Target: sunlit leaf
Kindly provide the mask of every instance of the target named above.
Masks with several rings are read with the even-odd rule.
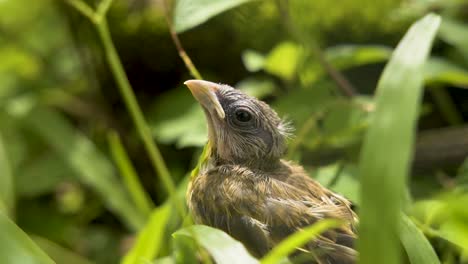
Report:
[[[191,226],[184,229],[180,230],[173,234],[173,236],[186,236],[191,237],[196,236],[196,240],[209,252],[216,262],[218,264],[241,264],[258,263],[258,260],[251,256],[242,244],[222,231],[211,227],[199,225]]]
[[[400,235],[400,239],[408,255],[411,264],[440,264],[438,257],[430,243],[424,235],[412,221],[408,216],[401,214]]]
[[[170,214],[170,204],[166,204],[153,210],[149,219],[146,225],[139,233],[135,243],[131,250],[126,254],[121,263],[124,264],[137,264],[146,262],[150,262],[157,257],[159,251],[160,251],[162,243],[164,243],[165,228]]]
[[[379,81],[376,94],[376,109],[371,123],[365,137],[359,165],[361,181],[360,237],[358,245],[360,253],[360,263],[367,264],[381,263],[386,264],[400,263],[400,245],[398,239],[399,226],[406,181],[412,154],[419,107],[422,93],[424,65],[429,53],[434,38],[440,23],[440,18],[436,15],[430,14],[413,24],[394,52]]]
[[[261,54],[255,51],[251,50],[247,50],[243,52],[242,57],[242,58],[244,65],[248,71],[253,72],[259,71],[259,70],[263,69],[265,62],[265,57]]]
[[[278,76],[287,80],[289,80],[293,78],[297,68],[298,64],[300,58],[303,54],[302,48],[298,45],[292,42],[284,42],[277,45],[267,56],[264,63],[264,67],[265,71]]]
[[[261,99],[273,93],[276,87],[273,81],[266,79],[262,79],[248,78],[238,83],[235,87],[236,88],[251,96]]]
[[[388,47],[383,46],[361,45],[340,45],[338,46],[330,47],[325,50],[325,55],[327,59],[332,65],[338,69],[345,69],[362,65],[376,63],[385,62],[389,58],[392,53],[392,49]]]
[[[301,247],[311,240],[315,238],[327,230],[333,228],[339,227],[341,223],[339,221],[332,219],[325,219],[327,220],[322,220],[291,235],[282,241],[271,250],[266,256],[261,259],[261,264],[274,264],[278,263],[284,258],[295,251],[296,249]]]
[[[2,263],[9,264],[17,263],[26,264],[35,264],[39,263],[44,264],[56,263],[51,259],[17,226],[4,214],[0,212],[0,258]]]
[[[223,12],[233,8],[247,2],[252,0],[177,0],[175,4],[174,21],[175,30],[179,33],[187,30],[201,24],[205,22],[209,19]]]

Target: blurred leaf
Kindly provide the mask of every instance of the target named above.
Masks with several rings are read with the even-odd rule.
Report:
[[[4,214],[0,212],[0,258],[2,263],[9,264],[19,263],[24,264],[34,264],[38,263],[49,264],[55,263],[18,227]]]
[[[441,58],[433,58],[435,57],[429,59],[426,63],[424,70],[425,78],[426,83],[430,84],[435,83],[442,83],[451,85],[459,87],[463,87],[468,88],[468,72],[462,68],[457,66],[445,59]]]
[[[414,136],[422,91],[424,65],[429,53],[431,45],[440,23],[440,19],[437,15],[429,14],[412,25],[394,52],[379,81],[376,94],[376,109],[371,123],[365,137],[359,166],[361,175],[360,239],[358,244],[360,253],[360,263],[365,264],[381,263],[386,264],[400,263],[400,245],[398,239],[398,232],[407,175],[413,150]]]
[[[207,142],[207,129],[203,112],[201,108],[193,98],[187,88],[180,87],[166,93],[159,97],[151,111],[149,122],[153,133],[159,142],[166,143],[176,143],[177,147],[202,146]]]
[[[410,264],[440,264],[438,257],[430,243],[424,235],[412,221],[407,215],[401,214],[400,234],[400,238],[410,260]]]
[[[20,197],[36,197],[52,191],[57,187],[57,184],[66,179],[70,179],[76,177],[75,173],[57,154],[47,153],[43,154],[19,168],[15,180],[16,191]]]
[[[38,59],[32,54],[13,46],[4,46],[0,48],[0,58],[3,58],[0,62],[0,73],[4,72],[12,74],[17,75],[22,78],[32,79],[36,77],[40,73],[41,66]]]
[[[461,183],[468,184],[468,157],[467,157],[458,170],[457,177],[457,181]]]
[[[300,58],[303,54],[302,48],[298,44],[291,42],[283,42],[274,47],[266,57],[264,64],[265,71],[278,76],[286,80],[290,80],[294,77]]]
[[[190,237],[182,236],[173,236],[173,246],[172,257],[174,262],[178,264],[193,263],[201,263],[208,264],[212,262],[204,262],[199,260],[201,256],[209,258],[210,257],[206,251],[201,252],[204,250],[197,246],[195,240]]]
[[[251,50],[247,50],[242,53],[242,60],[247,70],[251,72],[255,72],[260,70],[263,69],[265,62],[265,57],[261,54],[255,51]]]
[[[468,27],[464,24],[458,21],[451,19],[448,17],[444,17],[443,21],[440,27],[439,33],[439,37],[448,43],[456,47],[462,52],[466,59],[468,59]]]
[[[368,45],[340,45],[338,46],[330,47],[324,50],[324,55],[328,62],[337,69],[342,70],[363,65],[387,61],[392,53],[392,49],[384,46]],[[311,58],[307,60],[300,72],[301,81],[306,85],[313,83],[325,76],[326,73],[322,65],[318,62],[316,58]]]
[[[326,58],[335,68],[343,70],[349,68],[363,65],[367,64],[378,63],[386,61],[390,57],[392,53],[392,49],[388,47],[383,46],[363,45],[340,45],[338,46],[330,47],[325,50],[325,54]]]
[[[236,85],[236,88],[251,96],[261,99],[272,94],[274,91],[276,87],[273,81],[266,79],[247,78]]]
[[[277,100],[273,105],[275,109],[279,112],[280,116],[285,116],[293,121],[296,125],[302,125],[310,118],[315,118],[313,114],[324,109],[326,105],[331,104],[336,100],[336,98],[332,91],[334,87],[332,83],[328,82],[323,82],[306,89],[300,89],[288,90],[285,94],[281,95],[281,100]],[[296,128],[300,130],[299,126]]]
[[[146,262],[150,262],[157,257],[161,247],[164,242],[165,228],[170,215],[171,208],[170,204],[166,204],[153,210],[149,219],[146,225],[139,233],[135,243],[131,250],[124,257],[121,262],[123,264],[137,264]]]
[[[57,263],[78,264],[91,264],[92,262],[70,250],[63,247],[47,239],[37,236],[32,236],[33,241]]]
[[[355,204],[359,204],[359,184],[357,176],[359,172],[358,171],[356,166],[352,164],[345,164],[335,163],[330,165],[321,167],[316,170],[313,174],[313,178],[328,188],[344,196]]]
[[[200,225],[195,225],[180,230],[173,234],[173,236],[184,236],[191,237],[196,236],[196,240],[207,250],[218,264],[232,264],[237,263],[241,264],[258,263],[258,260],[251,256],[242,244],[222,231],[211,227]]]
[[[187,30],[199,25],[205,22],[209,19],[223,12],[233,8],[251,0],[177,0],[175,4],[174,19],[174,24],[176,32],[180,33]]]
[[[10,163],[3,139],[3,134],[1,129],[0,131],[0,199],[3,205],[7,211],[8,215],[11,215],[15,206],[14,180]]]
[[[341,224],[340,222],[334,219],[324,219],[326,220],[321,220],[312,225],[302,229],[296,232],[288,237],[282,241],[271,250],[266,256],[261,259],[261,264],[276,264],[299,248],[303,246],[308,242],[313,239],[317,237],[322,233],[330,229],[339,227]]]
[[[119,169],[125,186],[127,189],[134,203],[143,215],[148,216],[154,206],[150,198],[144,189],[132,164],[128,155],[123,146],[117,133],[115,132],[109,132],[108,135],[108,140],[113,158]]]
[[[114,169],[111,162],[102,154],[90,140],[80,133],[77,132],[66,119],[57,112],[41,108],[36,108],[27,115],[23,121],[28,126],[39,135],[56,151],[61,154],[62,157],[76,173],[80,180],[94,189],[101,197],[109,209],[119,216],[130,228],[137,229],[144,224],[144,218],[130,201],[123,187],[117,180]]]

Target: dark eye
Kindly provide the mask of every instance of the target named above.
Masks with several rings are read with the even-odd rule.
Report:
[[[235,117],[238,121],[243,122],[247,122],[251,121],[252,117],[252,116],[248,111],[244,110],[240,109],[242,110],[237,110],[235,113]]]

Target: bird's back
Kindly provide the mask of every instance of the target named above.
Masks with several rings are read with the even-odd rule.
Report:
[[[343,220],[346,224],[339,228],[328,231],[296,252],[291,258],[299,262],[305,258],[307,264],[312,262],[331,264],[354,263],[356,258],[356,252],[353,248],[355,238],[354,227],[357,218],[350,208],[350,203],[344,198],[326,189],[308,176],[300,166],[281,160],[277,165],[267,169],[251,169],[238,165],[219,165],[207,170],[202,170],[198,176],[192,181],[188,194],[189,206],[194,215],[197,222],[217,227],[243,242],[250,251],[258,257],[262,256],[283,239],[306,226],[310,225],[321,219],[332,218]]]

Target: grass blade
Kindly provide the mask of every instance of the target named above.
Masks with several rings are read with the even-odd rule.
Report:
[[[155,209],[153,211],[148,222],[138,235],[135,245],[133,247],[122,260],[121,264],[128,264],[149,263],[156,258],[158,254],[164,239],[165,229],[167,221],[169,220],[171,205],[170,203],[166,203],[166,204]]]
[[[117,133],[116,132],[112,132],[108,134],[108,140],[113,158],[115,162],[121,173],[122,178],[129,193],[134,203],[141,213],[147,216],[151,213],[151,211],[154,206],[151,201],[149,197],[145,191],[139,180],[136,172],[123,146]]]
[[[297,248],[301,247],[311,240],[315,238],[328,229],[333,228],[339,227],[341,223],[339,221],[332,219],[328,219],[320,221],[293,234],[284,240],[269,252],[266,256],[261,259],[261,264],[275,264],[279,262],[290,254],[294,252]]]
[[[3,209],[10,215],[11,215],[14,207],[15,201],[13,178],[10,163],[7,156],[5,145],[3,141],[2,135],[0,132],[0,198],[3,208],[0,208],[0,212]]]
[[[32,240],[54,260],[58,263],[77,264],[91,264],[93,263],[82,256],[62,246],[42,237],[36,236],[31,236]]]
[[[26,264],[35,264],[39,263],[44,264],[56,263],[51,259],[16,225],[4,214],[0,212],[0,259],[2,263],[7,264],[19,263]]]
[[[430,243],[424,235],[422,231],[418,228],[408,216],[402,214],[400,229],[400,239],[406,251],[409,258],[411,264],[441,264],[435,252]]]
[[[382,75],[378,84],[376,98],[376,111],[365,138],[360,161],[361,185],[360,236],[358,246],[360,253],[360,263],[369,264],[377,263],[386,264],[400,263],[399,225],[406,181],[413,148],[415,130],[423,83],[423,68],[429,53],[431,45],[440,23],[440,19],[437,15],[429,14],[414,24],[409,30],[394,52]]]

